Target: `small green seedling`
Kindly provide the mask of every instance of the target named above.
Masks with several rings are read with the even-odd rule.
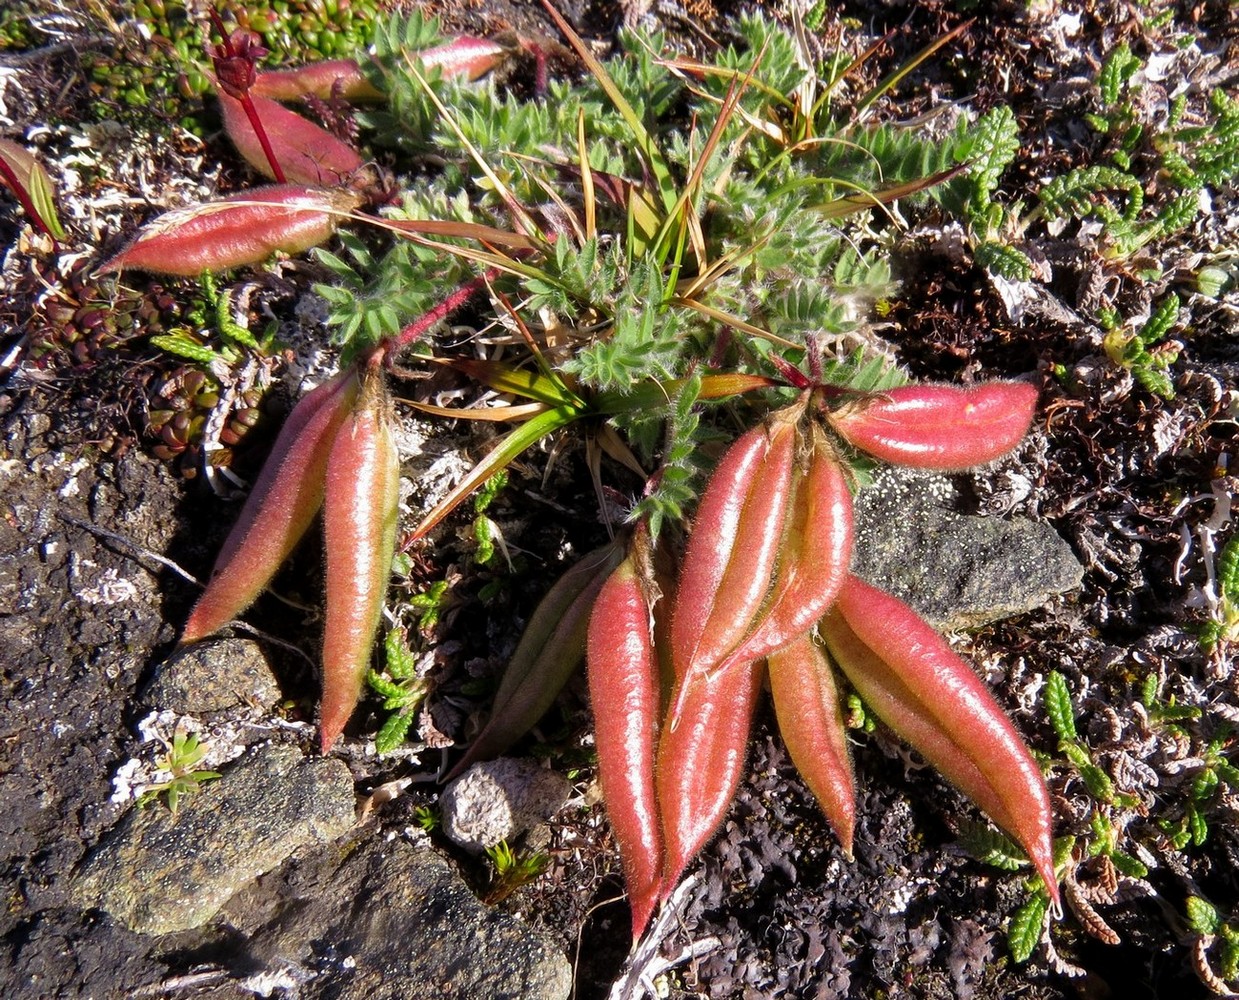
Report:
[[[541,852],[533,852],[527,855],[519,855],[504,841],[486,849],[486,854],[493,866],[492,885],[485,898],[485,902],[492,905],[502,901],[523,886],[535,880],[545,871],[549,863],[549,856]]]
[[[151,786],[138,798],[138,805],[145,806],[163,794],[170,812],[175,816],[183,799],[199,793],[202,784],[221,777],[221,773],[210,770],[196,770],[197,766],[206,756],[208,748],[202,744],[197,734],[186,734],[177,732],[164,755],[157,762],[158,769],[171,775],[168,779]]]

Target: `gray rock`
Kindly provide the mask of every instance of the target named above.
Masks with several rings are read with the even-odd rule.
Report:
[[[352,778],[342,761],[318,759],[308,760],[295,748],[268,746],[243,758],[217,781],[204,785],[199,793],[184,799],[176,816],[161,803],[131,810],[75,874],[70,891],[80,906],[102,908],[132,930],[147,934],[162,934],[197,927],[209,920],[240,887],[283,862],[302,844],[330,841],[347,831],[354,823],[354,796]]]
[[[566,804],[572,793],[571,784],[560,775],[529,761],[512,758],[501,758],[478,764],[447,786],[441,798],[444,833],[452,840],[472,853],[479,853],[501,841],[510,839],[548,819]]]
[[[571,993],[571,969],[562,951],[549,937],[532,930],[515,917],[483,906],[447,861],[428,847],[370,836],[363,841],[338,845],[301,857],[233,900],[223,915],[232,927],[231,941],[244,940],[247,954],[237,956],[238,965],[300,982],[302,1000],[400,1000],[439,997],[455,1000],[565,1000]]]
[[[1048,524],[1020,517],[1005,518],[961,515],[945,505],[953,490],[949,481],[941,476],[892,467],[878,472],[874,485],[858,494],[856,505],[856,549],[852,569],[857,575],[902,599],[940,629],[972,627],[1043,607],[1054,596],[1079,589],[1084,570],[1069,546]]]
[[[241,638],[227,638],[198,643],[175,652],[159,666],[153,679],[143,693],[143,701],[152,708],[172,710],[177,713],[198,715],[242,707],[271,708],[278,703],[281,693],[261,646],[252,640]]]

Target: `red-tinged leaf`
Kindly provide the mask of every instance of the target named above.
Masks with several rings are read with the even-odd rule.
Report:
[[[458,36],[445,43],[416,52],[415,57],[428,69],[439,69],[444,77],[462,76],[471,81],[479,79],[491,71],[511,54],[511,47],[492,40],[471,36]]]
[[[635,558],[631,555],[615,569],[600,590],[589,622],[587,664],[590,698],[594,716],[599,778],[606,809],[620,850],[632,915],[633,940],[639,938],[656,906],[662,882],[663,840],[655,786],[655,755],[661,709],[659,665],[652,638],[652,605]]]
[[[712,836],[722,822],[743,776],[749,734],[763,675],[759,663],[734,663],[712,675],[698,672],[679,677],[671,701],[681,709],[667,718],[659,738],[656,777],[658,807],[662,818],[665,849],[662,898],[669,897],[690,861]]]
[[[220,271],[261,262],[276,252],[295,254],[322,243],[335,232],[339,218],[359,206],[362,198],[350,192],[322,190],[295,185],[278,185],[251,191],[219,201],[168,212],[146,225],[125,249],[101,266],[98,273],[103,274],[129,269],[145,270],[163,274],[196,276],[205,271]]]
[[[791,759],[821,807],[847,855],[851,857],[855,818],[855,792],[852,763],[837,688],[831,667],[822,650],[811,634],[806,633],[785,648],[769,656],[767,663],[773,702],[780,731]]]
[[[270,99],[252,95],[250,99],[270,142],[273,153],[289,184],[329,187],[341,185],[365,162],[357,151],[321,127]],[[248,114],[240,100],[220,91],[218,96],[226,132],[244,159],[258,172],[269,178],[274,178],[273,170]]]
[[[761,425],[747,432],[726,452],[704,492],[685,555],[671,623],[672,658],[677,676],[715,670],[745,637],[769,592],[788,513],[795,457],[796,423],[802,411],[800,404],[774,415],[769,426]]]
[[[18,199],[29,216],[35,228],[57,240],[64,240],[66,236],[57,216],[51,181],[42,165],[34,155],[18,144],[0,137],[0,183],[9,188]]]
[[[395,547],[399,494],[399,457],[394,435],[391,400],[381,371],[372,369],[365,373],[358,405],[337,432],[328,457],[324,511],[324,537],[326,553],[326,614],[324,630],[321,743],[324,754],[330,750],[357,704],[384,605]]]
[[[383,96],[365,77],[356,61],[349,59],[337,59],[317,62],[293,69],[258,72],[249,91],[251,96],[286,102],[312,96],[325,100],[338,97],[348,101],[370,101],[381,100]]]
[[[476,762],[499,756],[528,731],[545,715],[586,654],[588,620],[600,589],[624,556],[623,548],[617,541],[590,553],[560,577],[535,610],[504,673],[493,702],[491,718],[445,781],[449,781]]]
[[[742,659],[758,659],[780,649],[807,633],[836,598],[848,573],[853,547],[852,498],[846,474],[822,430],[813,426],[813,444],[807,471],[796,470],[791,514],[787,531],[780,547],[780,561],[764,618],[754,632],[744,641],[734,655]]]
[[[304,396],[287,419],[267,461],[217,559],[210,583],[194,606],[180,639],[183,644],[195,642],[213,633],[243,612],[266,586],[308,528],[323,502],[328,449],[355,401],[358,389],[357,374],[348,370]]]
[[[1022,845],[1056,902],[1058,898],[1052,851],[1053,815],[1043,776],[1019,734],[970,665],[958,657],[939,634],[902,602],[851,575],[832,609],[822,620],[821,629],[831,656],[875,713]]]
[[[931,385],[906,385],[857,401],[850,401],[828,415],[833,428],[856,448],[888,462],[922,468],[957,469],[986,463],[1012,450],[1026,434],[1035,412],[1038,393],[1033,385],[1017,382],[991,382],[967,388]]]

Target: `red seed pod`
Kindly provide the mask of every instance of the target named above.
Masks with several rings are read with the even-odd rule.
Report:
[[[470,36],[458,36],[445,43],[415,53],[415,57],[428,69],[438,68],[444,77],[462,76],[471,81],[476,80],[487,74],[510,54],[509,47],[491,40]]]
[[[733,655],[741,659],[759,659],[794,642],[809,631],[834,600],[847,576],[853,548],[853,521],[852,498],[846,474],[824,432],[814,424],[812,431],[812,448],[806,470],[797,469],[794,477],[792,507],[786,534],[780,546],[780,557],[774,585],[767,603],[768,610],[760,624]]]
[[[856,448],[888,462],[921,468],[958,469],[986,463],[1012,450],[1029,430],[1039,394],[1029,383],[997,381],[966,388],[949,386],[908,385],[844,405],[827,416],[834,429]]]
[[[383,95],[368,82],[355,59],[337,59],[317,62],[293,69],[258,72],[249,92],[252,97],[286,102],[313,96],[325,100],[338,97],[348,101],[379,101]]]
[[[357,702],[383,610],[395,547],[399,496],[399,457],[394,435],[392,406],[382,371],[371,369],[366,372],[356,408],[338,430],[328,456],[324,510],[324,535],[326,554],[326,612],[324,632],[321,746],[326,754],[342,731]]]
[[[340,217],[358,206],[362,199],[352,192],[319,190],[296,185],[277,185],[251,191],[219,201],[168,212],[146,225],[126,248],[99,268],[99,275],[132,268],[170,275],[197,276],[204,271],[216,272],[260,262],[277,252],[296,254],[326,241],[335,231]]]
[[[630,555],[614,571],[600,589],[589,621],[587,665],[591,704],[593,708],[600,783],[606,808],[621,854],[632,914],[633,940],[639,938],[657,903],[662,882],[663,839],[655,789],[655,754],[661,708],[659,666],[652,638],[652,602],[634,556]]]
[[[720,826],[743,776],[749,734],[763,675],[760,663],[734,662],[713,674],[693,672],[678,678],[673,702],[680,710],[666,719],[659,739],[656,776],[657,800],[662,819],[665,849],[661,898],[669,898],[687,865]]]
[[[671,623],[672,660],[677,677],[715,670],[747,635],[770,589],[788,515],[795,460],[796,424],[804,408],[799,404],[774,415],[769,425],[755,427],[740,437],[722,458],[704,492],[685,555]]]
[[[310,525],[323,501],[328,448],[357,398],[358,379],[351,369],[318,387],[301,400],[285,422],[270,455],[216,561],[210,583],[193,608],[181,638],[181,644],[193,643],[211,634],[245,610],[265,588]]]
[[[477,761],[499,756],[536,724],[548,710],[586,654],[588,622],[599,590],[624,557],[624,549],[617,541],[592,552],[563,574],[535,609],[496,691],[489,722],[470,745],[466,755],[444,780],[449,781]]]
[[[851,857],[855,818],[855,792],[853,770],[835,679],[823,649],[807,632],[784,649],[770,655],[767,662],[772,696],[780,732],[792,760],[821,807],[847,855]]]
[[[1052,852],[1053,816],[1044,778],[1019,734],[970,665],[957,656],[942,637],[900,600],[850,576],[820,627],[832,658],[875,713],[1022,845],[1054,900],[1059,901]]]
[[[364,161],[356,150],[319,126],[268,98],[251,95],[250,99],[271,145],[274,156],[289,183],[325,187],[339,186],[362,166]],[[242,102],[221,91],[218,95],[225,129],[240,154],[256,171],[274,180],[274,172]]]

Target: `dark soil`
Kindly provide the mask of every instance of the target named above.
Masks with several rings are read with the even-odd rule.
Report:
[[[1239,689],[1227,648],[1209,653],[1198,640],[1206,575],[1200,529],[1237,490],[1228,465],[1235,449],[1239,302],[1194,300],[1172,401],[1148,394],[1103,355],[1098,327],[1061,315],[1014,324],[982,270],[909,239],[899,252],[905,268],[885,333],[914,377],[944,381],[1050,371],[1034,433],[1007,482],[960,479],[973,508],[1048,519],[1088,567],[1082,592],[1052,606],[969,637],[978,662],[1011,664],[993,683],[1034,746],[1052,754],[1058,744],[1037,698],[1045,672],[1059,670],[1073,689],[1082,737],[1140,808],[1116,810],[1128,854],[1140,843],[1156,863],[1146,878],[1116,878],[1104,859],[1078,858],[1079,899],[1027,964],[1011,962],[1003,927],[1026,896],[1022,880],[980,863],[959,846],[970,807],[882,732],[856,738],[859,825],[855,861],[846,860],[764,717],[755,735],[751,773],[719,838],[702,857],[694,887],[661,954],[684,958],[666,981],[670,997],[1191,997],[1208,993],[1194,966],[1185,899],[1203,895],[1228,919],[1239,919],[1237,789],[1223,788],[1205,805],[1210,831],[1202,844],[1174,849],[1164,827],[1180,823],[1203,747],[1239,721]],[[79,912],[66,897],[65,877],[119,817],[111,779],[136,750],[141,688],[170,649],[197,589],[148,554],[159,554],[203,577],[236,508],[181,472],[195,468],[194,452],[160,459],[146,416],[175,369],[130,327],[112,323],[76,339],[44,336],[56,325],[48,304],[65,285],[9,200],[0,201],[0,242],[5,248],[0,350],[10,361],[0,389],[0,803],[0,860],[7,900],[0,918],[0,995],[8,997],[236,996],[186,980],[203,952],[130,933],[99,912]],[[1079,120],[1097,65],[1119,40],[1157,52],[1144,6],[1088,0],[1052,6],[1081,20],[1066,49],[1050,40],[1053,18],[1019,4],[858,2],[831,11],[827,26],[889,37],[871,79],[970,16],[977,20],[944,57],[932,59],[888,98],[893,117],[911,117],[943,102],[968,99],[978,112],[1001,103],[1014,109],[1028,143],[1005,181],[1007,201],[1085,155]],[[417,551],[407,589],[451,575],[454,599],[437,630],[435,726],[456,737],[485,705],[477,693],[501,666],[566,549],[586,550],[605,538],[583,461],[570,452],[544,486],[542,457],[530,459],[492,513],[521,559],[507,582],[471,566],[451,528]],[[625,965],[628,917],[614,847],[597,804],[551,826],[548,872],[500,904],[554,934],[577,964],[577,998],[603,998]],[[5,91],[6,133],[97,118],[70,33],[66,45],[0,57],[22,75]],[[244,181],[243,169],[221,143],[185,139],[151,152],[144,166],[100,173],[133,200],[107,203],[93,225],[77,219],[84,245],[109,250],[139,220],[141,185],[197,187],[200,165],[224,161],[220,187]],[[1067,232],[1059,247],[1053,296],[1074,310],[1100,279],[1137,296],[1140,285]],[[1186,290],[1193,255],[1236,253],[1234,191],[1216,193],[1215,218],[1161,251],[1166,281]],[[551,755],[562,770],[587,761],[585,692],[575,686],[522,750]],[[1175,753],[1154,739],[1133,705],[1148,673],[1161,678],[1161,699],[1208,707]],[[462,30],[550,30],[532,4],[492,0],[430,4]],[[1231,88],[1239,75],[1232,8],[1220,3],[1157,5],[1221,54]],[[653,13],[688,47],[722,35],[733,4],[656,5]],[[1062,760],[1050,774],[1062,835],[1088,836],[1092,800]],[[297,264],[259,282],[252,305],[291,325],[310,269]],[[317,683],[304,658],[271,647],[292,720],[312,718]],[[104,309],[168,325],[194,293],[148,284],[134,302],[98,301]],[[316,622],[267,598],[252,619],[277,638],[313,651]],[[605,47],[624,15],[645,4],[566,4],[578,26]],[[319,569],[313,543],[275,589],[313,606]],[[265,423],[235,449],[238,470],[256,468],[285,401],[271,400]],[[353,756],[360,792],[410,771],[407,760],[388,766]],[[401,830],[433,795],[415,791],[384,808],[384,829]],[[346,742],[372,737],[383,713],[369,702],[351,723]],[[478,456],[480,439],[443,434],[432,450]],[[483,866],[458,856],[465,874],[483,888]],[[1219,548],[1231,526],[1224,517],[1209,536]]]

